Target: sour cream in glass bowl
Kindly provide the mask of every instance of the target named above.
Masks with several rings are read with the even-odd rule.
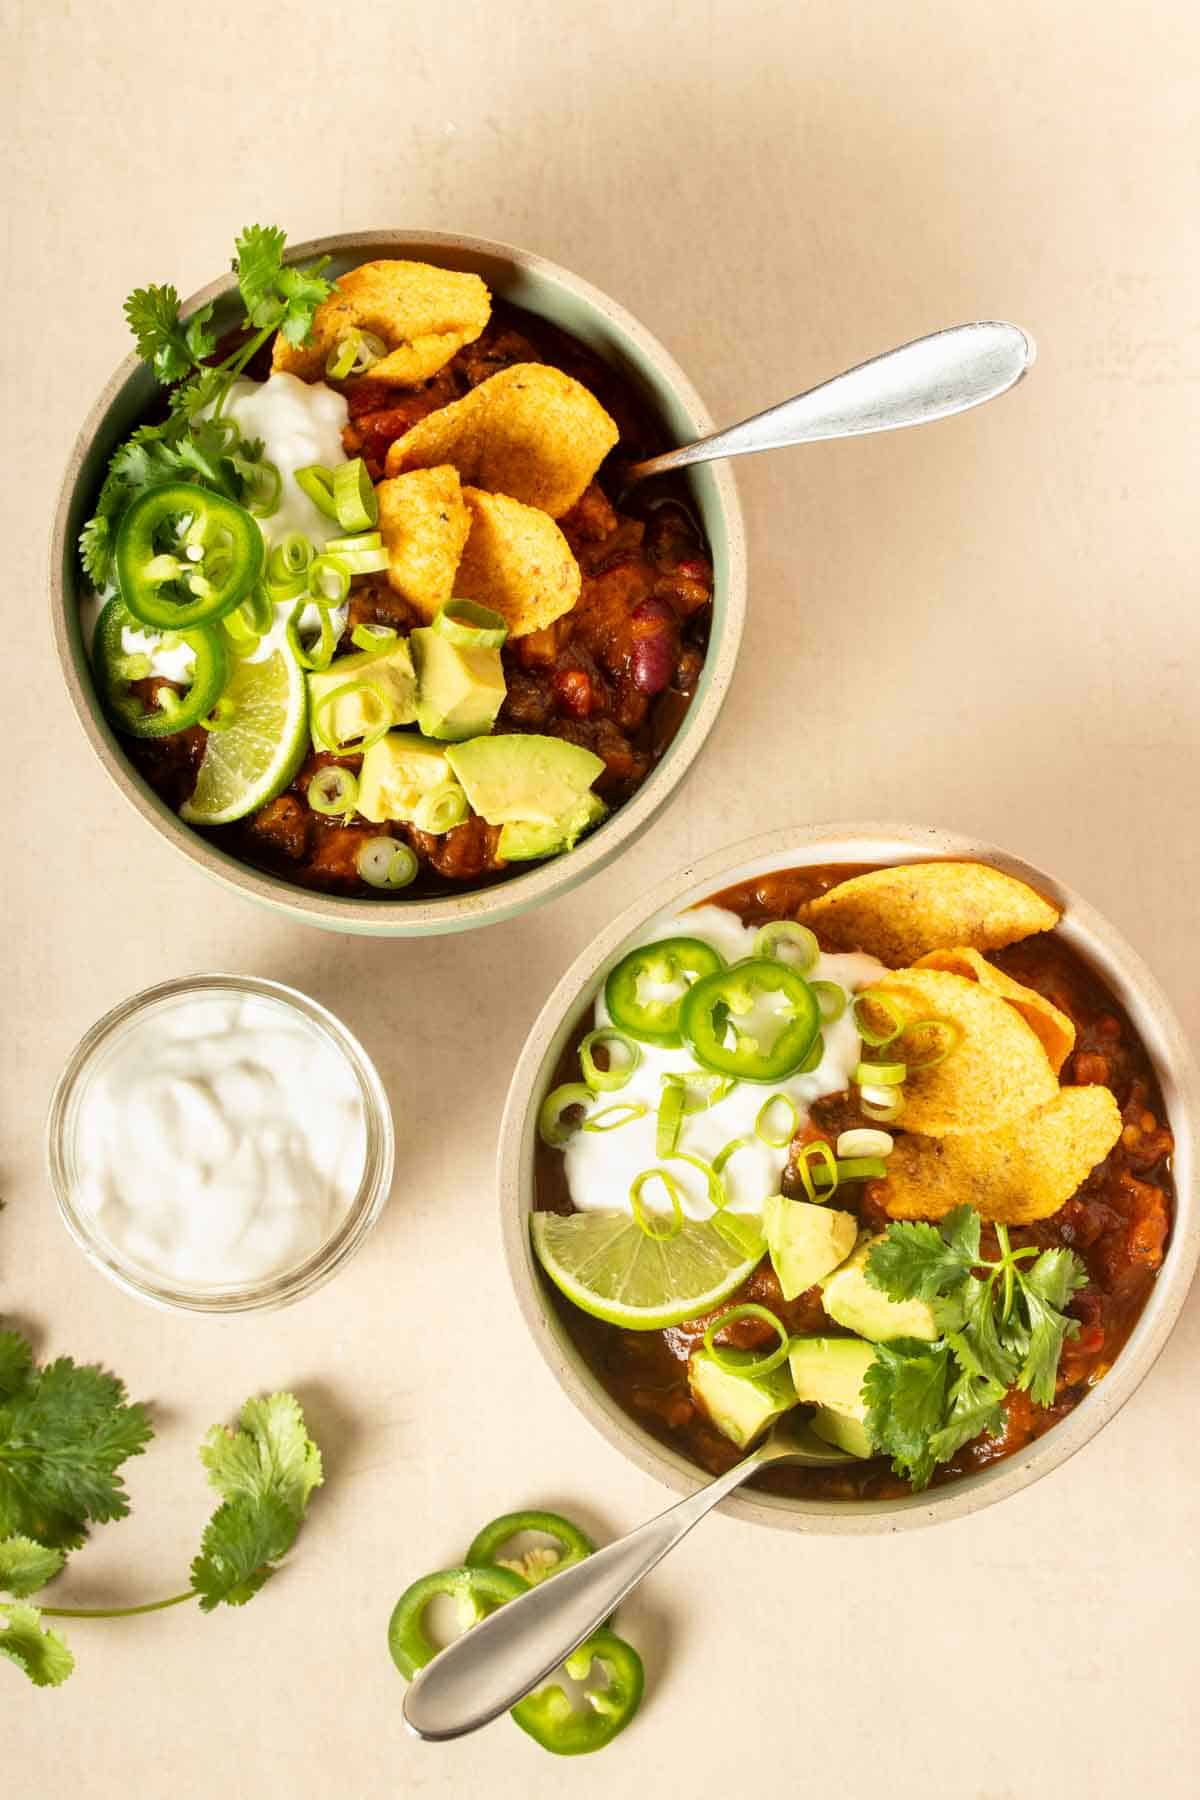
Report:
[[[287,1304],[322,1284],[354,1253],[388,1198],[393,1168],[393,1126],[383,1085],[361,1046],[332,1015],[296,990],[255,978],[209,975],[163,983],[131,998],[95,1024],[72,1054],[56,1088],[47,1124],[50,1173],[65,1225],[92,1262],[127,1291],[158,1305],[205,1312],[256,1310]]]

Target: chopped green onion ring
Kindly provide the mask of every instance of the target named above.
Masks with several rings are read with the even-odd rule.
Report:
[[[672,1154],[671,1160],[683,1161],[696,1170],[705,1178],[707,1192],[706,1197],[716,1212],[722,1211],[727,1203],[727,1195],[722,1178],[710,1163],[699,1157],[676,1149]]]
[[[352,376],[365,374],[389,352],[385,342],[375,334],[354,327],[342,335],[329,353],[326,360],[326,375],[330,380],[343,381]]]
[[[542,1141],[552,1148],[562,1148],[579,1127],[583,1120],[568,1116],[578,1109],[590,1109],[594,1097],[590,1089],[582,1083],[569,1083],[558,1086],[547,1095],[538,1112],[538,1130]]]
[[[295,603],[286,623],[285,634],[288,646],[300,667],[308,671],[326,671],[332,663],[338,636],[334,629],[329,608],[322,606],[317,607],[320,624],[318,637],[314,645],[306,648],[300,637],[300,622],[309,602],[299,598]]]
[[[894,1042],[904,1028],[904,1022],[898,1010],[888,997],[873,989],[867,989],[856,995],[852,1003],[852,1015],[860,1037],[865,1043],[874,1048],[882,1048]],[[892,1029],[881,1033],[864,1018],[863,1009],[866,1005],[884,1014],[892,1023]]]
[[[239,465],[244,471],[245,484],[241,502],[255,518],[269,518],[278,511],[282,494],[282,477],[278,466],[270,460],[263,459],[256,462],[244,462]]]
[[[858,1102],[860,1110],[865,1117],[877,1123],[888,1124],[897,1120],[903,1108],[904,1097],[902,1088],[888,1088],[868,1086],[860,1089]]]
[[[823,1024],[832,1024],[842,1017],[846,1009],[848,998],[846,991],[837,983],[826,980],[816,980],[808,984],[817,1000]]]
[[[356,648],[376,654],[387,653],[395,644],[398,638],[398,633],[394,627],[364,623],[355,626],[351,634],[351,642]]]
[[[755,1121],[755,1136],[762,1142],[773,1148],[787,1148],[799,1127],[799,1115],[796,1105],[789,1094],[778,1092],[768,1097],[760,1108]],[[771,1130],[772,1109],[786,1107],[788,1114],[786,1125]]]
[[[773,959],[785,962],[803,974],[816,965],[820,952],[816,935],[807,927],[792,920],[772,920],[759,929],[754,938],[750,953],[752,957]]]
[[[872,1128],[854,1127],[840,1133],[835,1148],[838,1159],[853,1159],[867,1157],[886,1157],[894,1149],[894,1139],[888,1132]]]
[[[360,456],[335,467],[333,472],[332,489],[334,513],[344,533],[372,529],[378,521],[378,500],[364,461]]]
[[[323,515],[337,521],[338,515],[333,493],[334,476],[332,471],[322,465],[314,464],[295,470],[294,479],[301,490]]]
[[[583,1122],[581,1128],[586,1131],[601,1132],[617,1129],[646,1115],[648,1110],[644,1102],[614,1102],[591,1114]]]
[[[679,1185],[667,1170],[652,1166],[638,1174],[630,1185],[629,1194],[633,1216],[640,1229],[650,1238],[664,1240],[678,1235],[683,1229],[682,1195]],[[652,1179],[659,1179],[671,1204],[673,1217],[665,1230],[651,1223],[652,1215],[647,1213],[642,1200],[642,1192]]]
[[[677,1147],[684,1114],[684,1098],[682,1089],[677,1086],[666,1085],[663,1089],[658,1109],[657,1118],[655,1154],[661,1159],[674,1155]]]
[[[844,1181],[886,1178],[886,1166],[882,1158],[874,1157],[854,1158],[839,1159],[833,1164],[837,1179],[831,1183],[827,1167],[823,1164],[809,1171],[816,1185],[835,1187]]]
[[[712,1169],[718,1176],[722,1175],[725,1168],[732,1156],[742,1149],[750,1146],[754,1142],[752,1138],[743,1136],[734,1138],[722,1148],[712,1160]]]
[[[358,796],[358,779],[352,771],[335,764],[322,767],[311,779],[306,790],[308,803],[312,810],[324,816],[350,816],[354,811]]]
[[[737,1084],[734,1078],[699,1069],[680,1072],[669,1072],[662,1075],[661,1080],[664,1085],[678,1086],[683,1094],[683,1109],[686,1117],[707,1110],[727,1096]]]
[[[307,594],[314,602],[323,606],[339,606],[348,598],[351,580],[351,571],[346,558],[322,553],[314,558],[308,570],[307,579]]]
[[[476,648],[501,648],[508,636],[508,626],[503,616],[491,609],[466,599],[451,599],[444,604],[434,619],[434,629],[450,641],[460,646]]]
[[[921,1061],[913,1061],[906,1051],[908,1069],[910,1073],[922,1072],[938,1066],[962,1043],[964,1033],[957,1021],[931,1018],[914,1022],[906,1026],[903,1035],[905,1041],[914,1033],[934,1030],[944,1034],[944,1046]]]
[[[359,551],[377,550],[383,547],[383,540],[380,532],[377,530],[350,534],[345,536],[329,538],[323,546],[325,551],[336,554],[347,552],[351,553]]]
[[[874,1086],[891,1088],[902,1085],[908,1074],[908,1065],[899,1061],[876,1062],[859,1061],[851,1078],[853,1083],[859,1087]]]
[[[447,782],[420,796],[413,814],[413,822],[418,829],[436,835],[444,834],[463,822],[468,816],[469,808],[464,789],[455,781]]]
[[[710,1322],[703,1339],[704,1349],[724,1372],[749,1379],[770,1374],[787,1360],[790,1340],[787,1329],[781,1320],[766,1307],[756,1303],[744,1303],[728,1309]],[[714,1341],[716,1334],[741,1320],[751,1318],[757,1319],[770,1326],[779,1338],[775,1350],[747,1361],[741,1360],[742,1352],[735,1358],[728,1357]]]
[[[392,707],[379,685],[367,678],[348,682],[322,696],[313,708],[311,720],[312,735],[318,747],[336,755],[363,753],[386,735],[392,723]],[[326,725],[326,714],[331,715],[339,700],[359,692],[372,695],[383,716],[356,742],[344,744],[334,737],[331,726]]]
[[[818,1139],[803,1146],[795,1160],[795,1167],[809,1202],[819,1203],[811,1160],[815,1157],[824,1168],[829,1191],[821,1195],[821,1201],[830,1198],[837,1188],[839,1180],[836,1158],[833,1151],[826,1141]]]
[[[375,837],[364,842],[356,857],[356,869],[362,879],[374,887],[397,889],[407,886],[415,879],[419,866],[418,860],[410,846],[391,837]]]
[[[579,1059],[585,1083],[595,1092],[617,1091],[625,1086],[642,1060],[642,1049],[632,1038],[610,1026],[603,1026],[588,1033],[579,1046]],[[608,1067],[603,1069],[597,1066],[594,1055],[597,1049],[603,1049],[608,1057]],[[619,1048],[623,1060],[619,1064],[614,1058],[614,1052]]]

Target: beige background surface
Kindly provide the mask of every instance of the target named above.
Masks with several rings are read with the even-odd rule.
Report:
[[[105,1358],[157,1408],[161,1437],[130,1473],[135,1513],[80,1556],[66,1587],[81,1602],[132,1601],[177,1587],[209,1504],[194,1444],[251,1389],[293,1385],[307,1404],[330,1470],[293,1564],[247,1612],[74,1626],[78,1672],[60,1693],[37,1693],[0,1667],[4,1791],[88,1796],[273,1796],[745,1794],[756,1788],[1001,1800],[1190,1793],[1196,1756],[1197,1302],[1135,1402],[1099,1441],[1040,1487],[976,1519],[890,1542],[787,1538],[717,1517],[681,1549],[625,1615],[651,1674],[642,1721],[600,1760],[560,1766],[506,1724],[446,1749],[407,1741],[383,1634],[392,1599],[415,1573],[455,1560],[482,1519],[523,1502],[561,1505],[604,1534],[626,1529],[666,1499],[574,1417],[524,1337],[500,1262],[491,1182],[494,1133],[513,1056],[551,980],[618,904],[692,853],[797,819],[921,818],[1003,843],[1081,888],[1142,948],[1194,1029],[1199,1015],[1196,404],[1200,359],[1196,121],[1200,22],[1191,0],[700,4],[458,0],[454,8],[344,0],[332,8],[3,0],[6,209],[4,770],[5,1050],[0,1306],[33,1326],[44,1350]],[[44,621],[44,530],[77,421],[126,347],[120,300],[150,277],[193,289],[223,267],[235,230],[251,219],[282,222],[294,238],[370,225],[458,228],[543,250],[621,298],[675,351],[721,419],[740,417],[878,349],[963,317],[1010,316],[1033,328],[1042,359],[1019,394],[963,422],[741,465],[753,552],[750,624],[734,691],[697,774],[647,839],[575,897],[490,933],[422,945],[343,940],[284,924],[202,882],[115,799],[60,696]],[[224,1323],[159,1317],[93,1275],[57,1225],[41,1167],[41,1115],[64,1055],[99,1012],[151,980],[215,966],[285,978],[335,1007],[378,1057],[405,1146],[394,1201],[368,1249],[331,1288],[284,1315]]]

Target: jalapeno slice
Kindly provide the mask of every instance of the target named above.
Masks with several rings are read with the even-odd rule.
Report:
[[[396,1603],[388,1627],[388,1645],[393,1661],[406,1679],[410,1679],[436,1655],[439,1647],[431,1642],[424,1628],[426,1608],[437,1598],[444,1595],[457,1603],[465,1629],[528,1589],[525,1580],[507,1568],[487,1567],[463,1567],[435,1572],[413,1582]]]
[[[605,984],[605,1001],[612,1023],[636,1039],[668,1048],[681,1044],[681,1008],[696,984],[725,970],[724,958],[709,944],[696,938],[681,935],[640,946],[625,956],[610,973]]]
[[[465,1559],[467,1565],[473,1567],[496,1566],[516,1571],[532,1586],[591,1555],[595,1547],[584,1533],[570,1521],[551,1511],[526,1510],[502,1515],[481,1529],[470,1546]],[[523,1533],[537,1533],[554,1539],[556,1548],[537,1547],[518,1559],[506,1559],[501,1553]]]
[[[557,1755],[586,1754],[603,1748],[631,1722],[640,1704],[644,1688],[644,1667],[636,1650],[615,1633],[603,1627],[586,1640],[564,1663],[567,1674],[576,1681],[585,1681],[596,1663],[604,1676],[604,1686],[586,1689],[583,1708],[578,1710],[557,1682],[532,1692],[511,1711],[514,1721],[543,1748]]]
[[[156,738],[171,735],[194,725],[211,712],[228,682],[228,656],[219,633],[201,627],[178,634],[192,650],[195,657],[187,693],[177,696],[173,688],[159,689],[160,696],[171,695],[171,700],[149,711],[130,685],[139,678],[139,659],[124,650],[122,632],[127,627],[140,630],[140,622],[130,614],[119,596],[113,596],[101,610],[93,641],[93,670],[103,706],[118,730],[137,737]]]
[[[683,1000],[680,1021],[683,1038],[702,1067],[741,1080],[764,1083],[778,1081],[801,1068],[819,1032],[821,1017],[818,1001],[807,981],[791,966],[778,960],[751,957],[697,981]]]
[[[120,523],[115,550],[115,566],[122,599],[137,621],[156,630],[181,630],[217,621],[233,611],[251,591],[262,574],[265,553],[263,535],[251,514],[228,498],[188,483],[167,483],[147,488],[131,503]]]

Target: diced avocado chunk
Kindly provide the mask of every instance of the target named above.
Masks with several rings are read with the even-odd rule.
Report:
[[[865,1373],[875,1359],[875,1346],[855,1338],[799,1337],[792,1340],[789,1351],[789,1366],[796,1398],[799,1402],[830,1407],[853,1416],[864,1416],[860,1393]]]
[[[417,674],[417,706],[415,716],[424,736],[445,741],[460,741],[488,733],[505,698],[506,686],[499,649],[456,644],[431,627],[420,627],[410,634]]]
[[[315,714],[318,703],[333,691],[359,681],[369,681],[390,709],[390,725],[397,726],[413,723],[417,716],[415,675],[408,640],[401,638],[385,653],[364,652],[336,659],[327,670],[308,673],[310,716]],[[320,721],[326,732],[340,743],[351,743],[379,725],[379,708],[374,694],[361,690],[342,697],[323,708]]]
[[[532,734],[498,734],[456,744],[447,749],[447,761],[463,786],[473,810],[491,824],[543,825],[561,832],[564,822],[575,818],[585,802],[594,779],[604,770],[603,760],[581,747],[558,738]]]
[[[813,1433],[824,1441],[858,1458],[868,1459],[877,1454],[862,1418],[825,1406],[818,1408],[809,1422]]]
[[[840,1325],[873,1342],[885,1342],[904,1336],[934,1342],[941,1334],[930,1303],[918,1299],[895,1303],[868,1280],[865,1270],[867,1258],[880,1237],[864,1234],[850,1258],[822,1282],[822,1302],[826,1313]]]
[[[689,1366],[689,1381],[692,1391],[717,1429],[742,1448],[747,1448],[779,1417],[794,1405],[796,1399],[787,1365],[782,1365],[764,1376],[747,1377],[721,1366],[709,1352],[701,1350],[692,1355]],[[753,1361],[756,1353],[725,1349],[721,1359],[730,1363]]]
[[[771,1260],[785,1299],[792,1300],[818,1282],[844,1261],[855,1245],[859,1227],[854,1215],[822,1205],[775,1195],[763,1202],[762,1224]]]
[[[502,826],[498,843],[498,854],[506,861],[522,861],[551,856],[573,848],[581,836],[605,816],[607,808],[598,796],[589,792],[574,813],[564,820],[554,824],[536,823],[526,820],[508,822]]]
[[[445,787],[459,787],[447,763],[444,746],[411,731],[393,731],[365,751],[359,778],[358,812],[371,822],[414,821],[417,805],[423,797]]]

